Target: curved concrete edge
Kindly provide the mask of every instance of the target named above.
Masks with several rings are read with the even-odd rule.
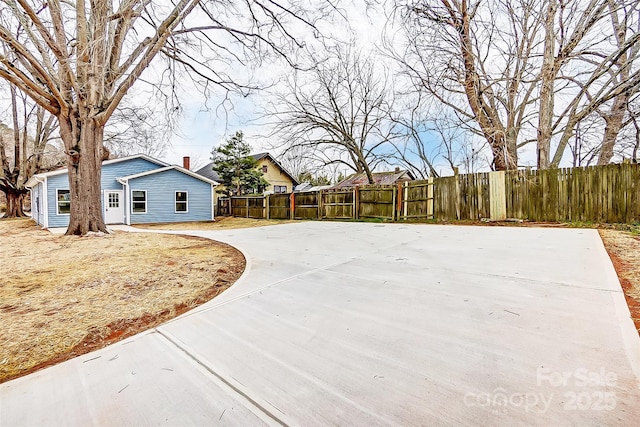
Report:
[[[175,231],[177,232],[166,233],[164,234],[186,235],[196,237],[204,238],[212,241],[226,244],[239,251],[243,256],[245,260],[245,267],[243,272],[237,280],[222,292],[210,300],[156,327],[156,329],[162,326],[210,309],[232,301],[252,293],[253,292],[248,292],[237,297],[227,298],[225,297],[233,290],[235,292],[246,280],[252,269],[252,260],[246,249],[209,237],[198,234],[192,234],[198,232],[193,232],[189,231],[185,232]]]
[[[599,242],[599,250],[608,266],[607,271],[607,279],[616,284],[621,292],[611,292],[609,293],[617,318],[624,345],[628,350],[626,353],[633,371],[638,389],[640,389],[640,341],[638,332],[633,321],[629,307],[626,300],[626,297],[613,263],[607,251],[601,236],[596,231],[596,235]]]
[[[220,305],[224,302],[228,302],[234,300],[235,298],[220,302],[232,289],[236,290],[246,279],[252,268],[252,261],[247,250],[237,245],[231,245],[230,243],[215,239],[214,237],[203,235],[203,233],[214,233],[223,230],[158,230],[141,228],[137,228],[133,226],[117,226],[114,230],[129,232],[151,233],[162,234],[181,235],[186,236],[203,238],[208,240],[225,244],[239,251],[245,259],[245,267],[243,272],[237,280],[222,292],[210,300],[190,310],[155,327],[147,330],[150,331],[155,330],[163,325],[168,324]],[[241,296],[250,295],[250,292]]]

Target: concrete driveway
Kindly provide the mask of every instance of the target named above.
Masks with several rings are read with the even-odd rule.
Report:
[[[304,222],[263,228],[189,233],[228,242],[244,251],[248,258],[246,273],[234,286],[213,301],[161,327],[37,373],[0,385],[0,425],[279,425],[595,425],[634,425],[640,417],[640,341],[631,321],[617,277],[595,230],[582,230],[313,222]]]

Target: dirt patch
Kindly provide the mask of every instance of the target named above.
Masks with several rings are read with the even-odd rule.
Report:
[[[213,230],[228,229],[249,228],[276,225],[290,223],[299,221],[281,220],[273,220],[231,217],[218,217],[213,221],[194,222],[174,223],[150,224],[146,224],[134,225],[138,228],[164,230]]]
[[[0,220],[1,249],[0,261],[0,383],[108,345],[164,322],[211,299],[234,283],[244,270],[245,260],[240,252],[228,245],[201,238],[163,234],[118,232],[104,236],[79,237],[54,235],[35,226],[31,220]]]
[[[600,235],[609,254],[621,283],[635,326],[640,335],[640,240],[638,236],[628,232],[613,230],[599,230]]]

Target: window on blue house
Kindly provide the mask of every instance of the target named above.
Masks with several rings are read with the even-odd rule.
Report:
[[[147,213],[147,196],[145,190],[132,190],[132,213]]]
[[[56,190],[57,210],[57,214],[70,214],[70,190],[62,190]]]
[[[188,212],[188,193],[183,191],[177,191],[175,194],[175,211],[178,212]]]

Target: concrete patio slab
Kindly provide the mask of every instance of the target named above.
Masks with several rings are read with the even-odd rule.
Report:
[[[634,425],[640,417],[640,341],[631,321],[620,285],[596,230],[312,222],[303,222],[262,228],[187,233],[227,242],[243,250],[248,259],[248,269],[238,282],[214,300],[154,330],[37,373],[0,385],[0,425],[370,425]]]

